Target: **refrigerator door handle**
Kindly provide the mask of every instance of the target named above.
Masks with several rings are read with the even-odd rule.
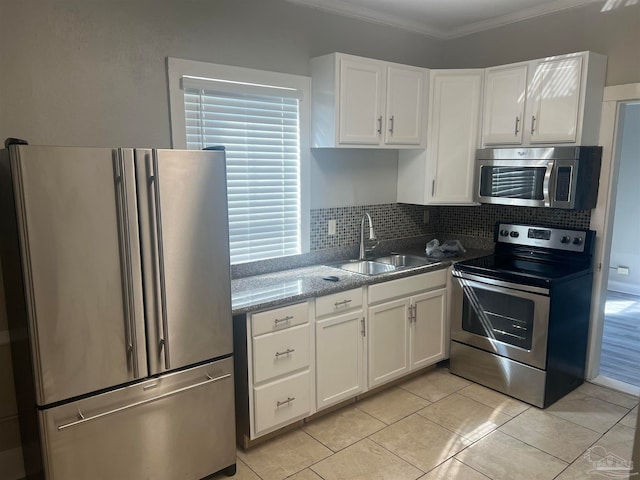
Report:
[[[124,301],[123,305],[124,311],[127,359],[128,369],[133,372],[133,378],[138,378],[140,374],[135,345],[136,345],[135,313],[133,285],[133,270],[130,250],[129,246],[131,237],[129,226],[128,204],[125,165],[122,152],[118,150],[113,157],[113,163],[116,189],[118,228],[120,247],[120,259],[122,275],[122,284]]]
[[[157,401],[177,394],[183,392],[212,383],[220,381],[231,377],[231,373],[215,377],[206,374],[206,380],[181,388],[150,398],[125,405],[121,407],[103,412],[87,417],[78,408],[78,420],[57,426],[57,430],[60,431],[73,427],[117,413],[136,407]]]
[[[151,185],[150,191],[152,198],[151,206],[152,210],[151,221],[153,223],[152,230],[155,234],[156,259],[155,257],[159,285],[156,291],[159,295],[160,307],[159,309],[161,318],[159,329],[161,333],[158,343],[159,349],[163,352],[164,356],[165,369],[168,370],[171,368],[168,332],[168,326],[166,296],[166,285],[164,263],[164,257],[162,233],[162,218],[160,204],[160,188],[158,178],[158,160],[155,150],[151,160],[149,181]]]

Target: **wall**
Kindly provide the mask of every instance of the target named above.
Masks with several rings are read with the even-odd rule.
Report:
[[[484,67],[539,58],[552,55],[588,50],[607,55],[608,61],[606,85],[615,85],[640,82],[640,56],[637,49],[640,44],[640,4],[622,6],[632,2],[617,2],[619,6],[609,11],[601,12],[606,1],[600,0],[583,6],[477,33],[446,42],[444,46],[444,59],[446,68],[461,68]]]
[[[308,75],[310,57],[337,51],[421,66],[438,64],[441,42],[390,27],[340,16],[277,0],[23,0],[0,0],[0,15],[5,20],[0,33],[0,141],[10,136],[28,139],[32,144],[171,147],[165,60],[167,56],[304,75]],[[326,162],[316,167],[327,181],[312,191],[313,206],[351,205],[395,201],[395,190],[384,189],[347,191],[343,184],[364,185],[362,171],[377,185],[386,184],[395,185],[397,153],[393,151],[378,152],[372,163],[366,155],[334,151],[333,162],[345,156],[353,168],[336,173],[342,165]],[[312,171],[317,160],[312,157]]]
[[[610,259],[609,290],[640,295],[640,246],[637,241],[640,236],[640,191],[637,186],[640,178],[640,124],[640,102],[625,107],[622,135],[622,143],[620,151],[620,159],[615,208],[612,245]],[[629,275],[620,275],[614,268],[618,266],[625,266],[629,268]]]

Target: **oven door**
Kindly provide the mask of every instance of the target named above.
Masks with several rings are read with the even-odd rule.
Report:
[[[551,178],[554,166],[554,160],[541,159],[537,160],[512,160],[478,159],[475,163],[475,201],[485,203],[536,207],[550,207],[553,194],[549,189],[552,185]]]
[[[451,339],[544,370],[546,366],[548,322],[550,305],[548,289],[510,283],[457,271],[453,271],[454,278],[452,296]]]

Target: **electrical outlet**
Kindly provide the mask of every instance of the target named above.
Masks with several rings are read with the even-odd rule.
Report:
[[[330,219],[328,222],[328,235],[336,235],[336,220],[334,219]]]
[[[429,210],[427,209],[425,209],[423,218],[423,222],[424,224],[428,224],[430,219],[429,216]]]

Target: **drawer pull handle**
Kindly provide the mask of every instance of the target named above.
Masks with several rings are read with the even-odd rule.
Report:
[[[346,306],[353,301],[349,299],[346,299],[340,302],[335,302],[334,305],[336,308],[340,306]]]
[[[294,318],[294,316],[289,316],[289,315],[283,318],[277,318],[274,320],[274,324],[277,326],[279,324],[284,322],[288,322]]]
[[[295,352],[295,349],[291,349],[287,348],[285,351],[281,352],[277,352],[275,353],[275,357],[277,358],[284,355],[288,355],[291,353]]]
[[[278,408],[284,405],[288,405],[289,404],[295,400],[295,397],[288,397],[287,400],[283,401],[277,401],[276,406],[277,404],[277,408]]]

